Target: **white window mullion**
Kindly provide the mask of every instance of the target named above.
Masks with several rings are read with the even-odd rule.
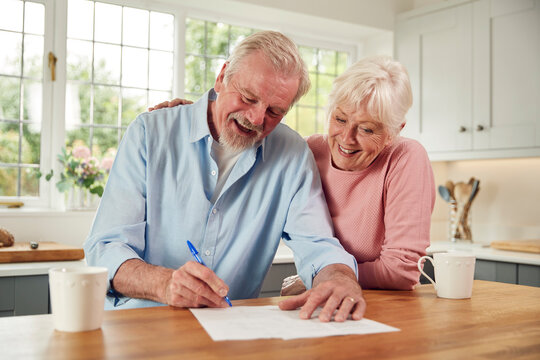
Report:
[[[64,208],[64,196],[56,188],[55,184],[59,179],[59,174],[64,170],[56,159],[57,154],[59,154],[65,142],[65,105],[66,83],[66,55],[67,23],[67,7],[68,0],[54,0],[54,38],[52,48],[57,58],[56,69],[56,80],[52,85],[52,92],[53,96],[52,103],[52,115],[50,139],[50,154],[51,168],[54,170],[55,176],[50,182],[50,190],[51,194],[50,207],[60,209]]]

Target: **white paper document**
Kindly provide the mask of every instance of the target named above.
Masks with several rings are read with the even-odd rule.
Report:
[[[289,339],[319,337],[356,334],[368,334],[401,331],[396,328],[372,320],[364,319],[358,321],[348,320],[341,323],[332,321],[327,323],[321,322],[317,319],[320,307],[309,320],[303,320],[299,318],[299,310],[289,311],[282,311],[276,306],[235,306],[227,308],[199,308],[190,310],[214,341],[231,340],[245,340],[274,338]]]

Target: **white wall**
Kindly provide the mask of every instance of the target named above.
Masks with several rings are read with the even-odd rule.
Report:
[[[432,163],[435,176],[436,185],[443,185],[447,180],[467,182],[472,175],[480,181],[480,190],[471,208],[472,217],[471,222],[474,242],[487,243],[498,240],[527,239],[540,239],[540,158],[528,158],[524,159],[476,160],[449,162],[436,162]],[[448,210],[447,205],[438,194],[432,218],[432,241],[446,240],[447,230]]]
[[[387,30],[394,30],[394,25],[395,15],[413,8],[414,1],[410,0],[335,0],[331,1],[325,0],[236,0],[234,1],[269,7],[270,7],[332,19],[345,22],[364,25]]]

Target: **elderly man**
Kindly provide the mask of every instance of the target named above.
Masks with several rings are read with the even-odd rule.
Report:
[[[336,310],[335,321],[344,321],[351,313],[353,319],[361,319],[365,310],[365,303],[357,280],[356,263],[334,237],[317,169],[310,150],[300,136],[280,122],[289,109],[310,87],[306,68],[294,43],[282,34],[268,31],[254,34],[239,44],[221,70],[212,89],[193,105],[159,110],[142,114],[130,125],[121,144],[85,248],[88,264],[108,267],[110,286],[107,308],[129,308],[167,304],[179,307],[227,307],[223,297],[228,293],[232,299],[257,297],[281,237],[293,251],[299,274],[310,291],[285,300],[279,305],[283,310],[301,307],[300,318],[310,318],[317,306],[323,306],[319,319],[329,321]],[[189,239],[198,249],[206,267],[194,261],[186,243]]]

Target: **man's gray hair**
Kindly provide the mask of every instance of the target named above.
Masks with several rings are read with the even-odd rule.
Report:
[[[412,104],[412,94],[408,72],[402,64],[389,57],[380,56],[376,57],[368,57],[353,64],[342,74],[334,80],[333,86],[329,95],[328,110],[328,121],[336,108],[342,106],[365,111],[375,120],[383,123],[391,136],[397,136],[406,121],[405,116]]]
[[[223,83],[227,84],[232,75],[241,70],[241,64],[243,59],[247,56],[257,51],[261,51],[273,66],[275,70],[282,74],[289,76],[297,76],[299,79],[299,85],[298,90],[291,104],[291,107],[304,95],[309,91],[310,83],[307,67],[301,57],[298,49],[294,42],[284,35],[275,31],[259,31],[247,37],[236,46],[227,61],[228,65],[225,71]]]

